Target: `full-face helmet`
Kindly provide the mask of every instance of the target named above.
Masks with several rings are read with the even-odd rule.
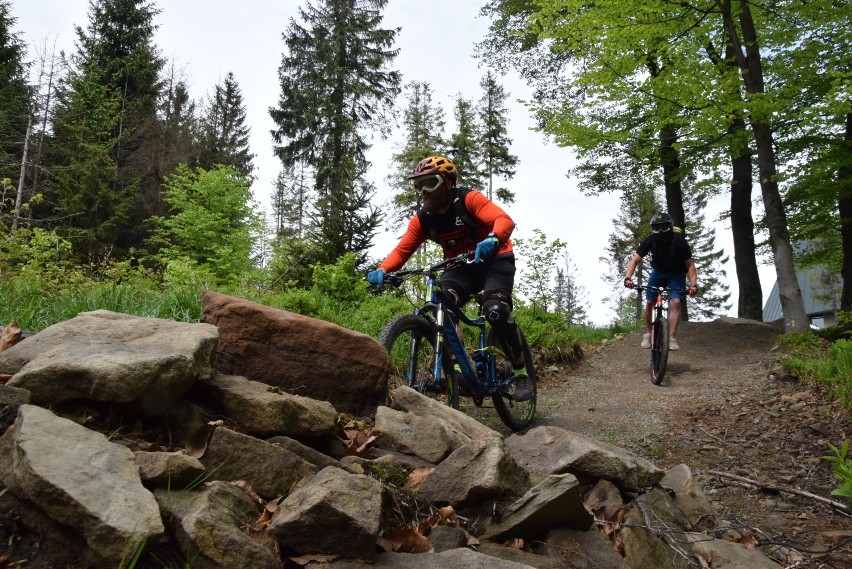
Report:
[[[661,234],[671,232],[673,229],[673,218],[668,213],[662,212],[654,215],[650,223],[653,234]]]

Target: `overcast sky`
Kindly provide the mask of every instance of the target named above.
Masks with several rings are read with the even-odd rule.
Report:
[[[186,73],[192,98],[201,99],[229,72],[233,72],[243,94],[257,179],[253,187],[255,196],[268,211],[273,181],[280,170],[280,162],[273,156],[270,132],[274,127],[267,109],[277,104],[279,93],[277,71],[285,45],[282,36],[292,18],[297,18],[297,0],[159,0],[155,42],[164,57]],[[537,228],[550,238],[565,241],[578,272],[575,279],[587,292],[589,316],[595,324],[607,324],[613,313],[604,298],[611,294],[601,277],[609,268],[601,261],[618,207],[618,196],[584,197],[566,173],[573,163],[573,152],[547,143],[540,134],[533,132],[529,113],[517,99],[529,98],[529,90],[513,72],[499,78],[509,96],[511,152],[520,158],[515,178],[503,184],[515,193],[517,202],[505,208],[517,223],[515,236],[528,239]],[[448,131],[453,130],[453,98],[459,94],[469,99],[480,99],[479,81],[486,71],[473,56],[474,44],[484,38],[489,22],[477,16],[482,0],[433,0],[427,3],[415,3],[410,0],[390,0],[384,14],[384,28],[401,28],[396,46],[401,50],[393,66],[403,73],[403,82],[428,81],[444,110]],[[74,27],[88,24],[88,0],[11,0],[11,12],[32,56],[45,45],[73,53]],[[382,204],[388,197],[385,180],[388,160],[398,148],[399,128],[388,141],[376,140],[368,156],[373,164],[370,175],[378,190],[375,203]],[[376,238],[372,254],[380,259],[395,245],[400,233],[383,229]],[[728,226],[719,224],[717,244],[733,255]],[[765,299],[774,281],[774,269],[761,268]],[[706,219],[710,223],[726,203],[718,198],[709,206]],[[733,260],[726,267],[734,305],[737,297]],[[397,106],[405,106],[402,95]]]

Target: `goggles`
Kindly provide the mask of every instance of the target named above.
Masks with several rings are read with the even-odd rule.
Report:
[[[672,224],[666,222],[664,223],[652,224],[651,227],[654,234],[666,232],[672,230]]]
[[[414,186],[416,191],[430,193],[438,189],[443,185],[444,181],[442,176],[436,174],[422,177],[414,180]]]

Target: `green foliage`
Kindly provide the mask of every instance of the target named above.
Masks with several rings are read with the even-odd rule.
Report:
[[[510,179],[514,177],[519,158],[508,151],[512,141],[508,136],[508,110],[504,104],[509,95],[498,82],[490,70],[480,82],[480,87],[483,93],[477,108],[479,117],[481,121],[480,148],[482,162],[481,167],[482,175],[488,180],[487,195],[489,199],[498,198],[506,203],[514,203],[514,194],[507,189],[494,187],[494,178]]]
[[[349,251],[363,252],[368,249],[383,215],[370,204],[375,190],[366,177],[368,164],[365,154],[369,147],[368,136],[389,133],[393,102],[399,91],[400,73],[388,69],[397,53],[392,47],[398,30],[380,28],[386,0],[364,3],[345,0],[316,0],[299,9],[301,23],[292,19],[284,35],[286,49],[279,68],[280,94],[278,105],[269,111],[277,128],[272,132],[276,154],[287,169],[304,163],[313,169],[317,197],[314,224],[310,236],[317,261],[328,263]]]
[[[790,372],[805,378],[828,389],[831,396],[839,400],[848,409],[852,410],[852,340],[843,339],[830,343],[815,334],[787,334],[782,339],[782,346],[785,352],[782,363]]]
[[[112,249],[123,252],[142,245],[144,230],[143,221],[158,211],[160,206],[156,159],[161,142],[157,128],[157,100],[160,91],[159,74],[163,64],[153,43],[155,8],[144,0],[91,0],[87,29],[77,27],[76,51],[70,57],[71,69],[61,82],[53,122],[55,159],[60,167],[45,186],[46,203],[51,205],[49,215],[61,217],[63,228],[60,234],[71,240],[79,257],[85,261]]]
[[[170,216],[154,216],[150,221],[154,226],[149,244],[159,250],[153,257],[164,266],[181,259],[206,271],[223,281],[234,281],[252,268],[251,255],[262,223],[249,189],[251,180],[240,174],[230,167],[220,165],[209,171],[199,168],[193,170],[181,164],[173,176],[168,177],[164,186],[164,200],[168,205]]]
[[[249,178],[254,168],[252,162],[254,155],[249,152],[249,142],[250,128],[245,124],[246,113],[241,90],[232,72],[229,72],[221,83],[215,85],[213,94],[208,100],[200,121],[200,133],[198,165],[202,168],[209,170],[219,165],[229,166],[244,176]]]
[[[827,442],[828,447],[835,454],[832,456],[823,456],[822,459],[832,463],[832,472],[839,482],[838,486],[831,494],[846,498],[847,502],[847,510],[852,510],[852,457],[848,456],[849,450],[849,439],[844,439],[839,448]]]
[[[553,308],[552,304],[557,295],[555,291],[556,283],[557,265],[554,261],[561,258],[566,244],[557,238],[549,243],[547,235],[538,229],[533,229],[533,238],[525,239],[513,239],[517,257],[521,260],[520,276],[516,278],[515,291],[525,302],[541,308],[546,311]]]

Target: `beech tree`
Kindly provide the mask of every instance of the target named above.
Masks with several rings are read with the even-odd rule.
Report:
[[[272,133],[276,153],[286,168],[301,162],[311,167],[315,174],[315,188],[317,196],[316,225],[310,232],[316,241],[318,261],[329,262],[352,250],[363,257],[383,216],[370,202],[375,190],[364,178],[369,165],[364,155],[370,145],[366,133],[388,134],[394,99],[400,90],[400,74],[388,68],[398,52],[392,46],[398,30],[381,29],[382,11],[388,0],[316,0],[299,9],[301,23],[292,19],[283,37],[287,48],[282,58],[279,74],[281,90],[278,105],[269,111],[276,126]]]
[[[782,53],[795,47],[796,28],[777,16],[778,6],[770,14],[763,6],[744,0],[734,6],[725,0],[706,0],[696,5],[659,4],[648,0],[636,0],[628,4],[605,1],[591,5],[578,1],[544,2],[532,7],[507,0],[494,0],[484,10],[496,16],[491,52],[508,50],[510,62],[520,52],[527,52],[522,60],[538,69],[525,75],[540,82],[558,75],[568,81],[566,88],[543,87],[533,106],[543,131],[553,135],[558,143],[588,149],[605,140],[627,143],[647,136],[641,125],[651,125],[663,144],[668,138],[673,144],[659,146],[667,184],[669,174],[686,166],[665,159],[666,146],[680,149],[693,147],[714,160],[706,164],[713,170],[719,162],[718,142],[723,140],[737,117],[743,117],[751,129],[769,235],[788,330],[805,330],[808,324],[792,261],[792,249],[778,183],[778,164],[773,152],[774,127],[769,117],[777,116],[788,96],[786,88],[767,91],[761,58],[763,37],[768,38],[769,53]],[[721,73],[709,57],[699,57],[707,46],[730,45],[729,60],[739,73]],[[614,19],[626,12],[634,15],[629,26],[618,25]],[[641,110],[650,107],[655,111],[649,122]],[[794,2],[782,2],[780,8],[795,9]],[[695,161],[705,160],[696,152]],[[759,39],[758,29],[766,34]]]
[[[193,169],[181,164],[174,174],[168,177],[164,185],[164,197],[168,210],[166,216],[155,216],[149,220],[154,228],[149,242],[158,252],[156,257],[164,266],[173,261],[183,259],[223,280],[239,278],[252,268],[251,256],[261,227],[262,221],[250,191],[251,180],[231,167],[220,165],[208,171],[200,168]]]

